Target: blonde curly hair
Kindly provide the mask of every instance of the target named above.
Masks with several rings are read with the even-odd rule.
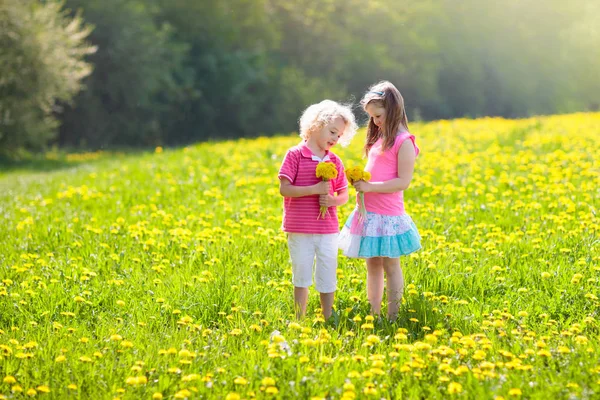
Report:
[[[357,127],[355,116],[349,106],[341,104],[331,100],[324,100],[319,103],[314,104],[305,109],[300,118],[299,123],[300,131],[299,136],[306,140],[310,137],[311,133],[321,128],[335,119],[339,117],[345,121],[346,126],[343,135],[339,138],[339,143],[344,147],[348,146],[357,132]]]

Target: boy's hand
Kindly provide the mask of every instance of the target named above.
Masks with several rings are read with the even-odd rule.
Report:
[[[315,194],[321,195],[325,195],[329,194],[330,188],[330,183],[327,181],[322,181],[312,186],[314,195]]]
[[[319,198],[319,204],[320,206],[331,207],[336,205],[335,202],[335,197],[329,194],[325,194],[327,195],[320,195]]]

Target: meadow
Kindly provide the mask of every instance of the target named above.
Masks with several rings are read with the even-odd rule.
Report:
[[[92,153],[66,156],[62,166],[52,171],[18,169],[0,174],[0,398],[113,399],[256,398],[352,399],[356,398],[425,399],[600,399],[600,218],[600,112],[513,120],[493,118],[410,124],[421,149],[411,187],[405,193],[407,208],[423,236],[423,249],[401,261],[407,285],[397,323],[371,318],[366,297],[364,261],[340,258],[335,318],[325,322],[319,313],[318,294],[311,288],[307,319],[297,322],[293,316],[291,273],[285,235],[280,231],[282,204],[276,174],[286,150],[300,141],[296,135],[198,144],[180,149],[163,149],[137,154]],[[334,148],[347,167],[366,163],[360,154],[365,134],[361,132],[348,148]],[[340,209],[341,224],[354,207],[352,200]]]

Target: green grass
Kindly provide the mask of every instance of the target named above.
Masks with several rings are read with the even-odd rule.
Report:
[[[335,320],[321,321],[317,294],[311,289],[308,318],[296,325],[293,318],[291,272],[285,237],[280,229],[282,200],[278,192],[277,171],[286,149],[300,141],[296,136],[210,143],[153,153],[78,156],[56,163],[5,167],[0,174],[0,396],[97,399],[180,398],[365,398],[421,399],[470,398],[595,398],[600,396],[598,301],[600,269],[600,181],[600,113],[547,117],[514,121],[495,119],[443,121],[410,125],[422,150],[411,186],[405,195],[407,208],[423,236],[423,250],[401,260],[407,284],[399,321],[368,321],[364,261],[340,258]],[[349,147],[335,149],[347,166],[365,164],[361,158],[362,134]],[[353,208],[352,201],[340,209],[342,223]]]

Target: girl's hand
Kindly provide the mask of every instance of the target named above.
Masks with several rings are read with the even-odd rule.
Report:
[[[357,191],[365,193],[370,192],[372,189],[372,184],[368,182],[361,180],[357,181],[353,184],[353,185]]]
[[[320,195],[319,198],[319,205],[321,206],[330,207],[335,206],[335,197],[329,194],[325,194],[327,195]]]

